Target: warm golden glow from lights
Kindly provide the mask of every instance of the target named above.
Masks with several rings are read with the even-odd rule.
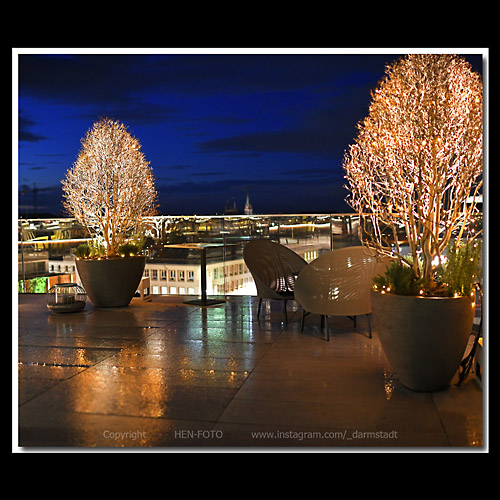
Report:
[[[118,247],[124,243],[126,238],[142,224],[144,217],[156,215],[156,194],[152,171],[142,152],[140,142],[129,133],[125,125],[109,119],[101,119],[90,128],[82,142],[81,150],[74,164],[67,172],[63,185],[64,206],[68,213],[93,234],[101,235],[109,257],[117,254]]]
[[[435,268],[454,231],[459,231],[459,239],[476,211],[475,201],[467,204],[469,198],[476,200],[482,186],[483,140],[482,84],[480,75],[473,72],[468,62],[458,56],[431,54],[413,54],[402,58],[386,70],[386,75],[373,94],[368,116],[358,124],[359,133],[354,144],[350,146],[344,157],[344,167],[350,195],[347,201],[359,215],[364,242],[386,254],[394,253],[404,261],[396,231],[398,227],[404,227],[415,272],[421,274],[418,264],[418,255],[423,259],[423,276],[429,281]]]

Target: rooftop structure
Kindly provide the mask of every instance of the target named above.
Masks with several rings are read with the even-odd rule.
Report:
[[[250,201],[249,194],[247,193],[246,201],[244,209],[244,214],[247,215],[252,215],[253,213],[253,207]]]

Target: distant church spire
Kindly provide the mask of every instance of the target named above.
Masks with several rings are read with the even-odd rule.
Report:
[[[247,215],[252,215],[253,213],[253,208],[251,203],[250,202],[249,194],[247,193],[246,201],[244,209],[244,214]]]

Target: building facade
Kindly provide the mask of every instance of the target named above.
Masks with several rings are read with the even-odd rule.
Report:
[[[168,263],[152,262],[145,265],[144,276],[149,277],[151,286],[150,293],[154,295],[158,294],[165,295],[201,295],[201,270],[199,264]],[[255,295],[256,291],[254,282],[242,258],[223,262],[207,263],[207,295],[237,294],[248,295]]]

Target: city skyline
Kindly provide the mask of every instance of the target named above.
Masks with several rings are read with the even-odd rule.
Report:
[[[34,211],[61,215],[61,181],[79,153],[81,139],[95,121],[104,116],[122,121],[140,142],[147,160],[151,162],[159,198],[159,213],[164,215],[223,214],[227,200],[234,199],[242,212],[248,194],[255,213],[348,212],[342,166],[344,152],[357,136],[356,124],[368,114],[371,95],[384,75],[386,66],[409,52],[396,50],[317,51],[313,53],[286,52],[274,53],[232,53],[228,50],[217,53],[208,49],[190,53],[109,53],[95,49],[76,53],[63,49],[49,53],[27,49],[16,54],[18,76],[13,74],[13,85],[18,94],[17,112],[12,112],[18,135],[17,166],[18,211],[21,216]],[[483,51],[472,49],[462,56],[470,62],[474,70],[482,73]]]

